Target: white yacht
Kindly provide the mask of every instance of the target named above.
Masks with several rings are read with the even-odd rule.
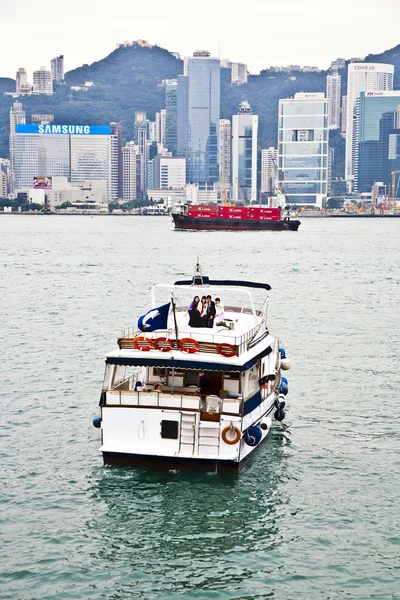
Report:
[[[152,309],[138,320],[138,328],[126,330],[118,340],[118,348],[107,354],[104,381],[100,401],[100,415],[93,420],[93,425],[101,430],[101,451],[106,465],[163,466],[167,468],[216,471],[240,469],[267,436],[274,419],[283,421],[288,382],[281,372],[291,365],[278,339],[270,335],[267,324],[268,292],[271,288],[268,284],[243,281],[212,280],[202,275],[198,264],[195,276],[189,281],[178,281],[171,285],[157,284],[152,289]],[[217,314],[211,327],[189,327],[188,305],[195,295],[223,298],[223,314]],[[264,297],[256,310],[253,295]],[[160,306],[160,297],[165,303]]]

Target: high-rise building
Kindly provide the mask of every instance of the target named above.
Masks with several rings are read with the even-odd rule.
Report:
[[[354,190],[360,192],[370,192],[374,182],[381,182],[388,187],[391,182],[391,175],[392,171],[400,168],[400,128],[396,127],[397,123],[397,111],[400,104],[400,91],[381,91],[379,92],[361,92],[356,104],[355,118],[353,130],[354,134],[353,162]]]
[[[177,79],[170,79],[168,80],[163,80],[162,84],[165,90],[166,114],[166,132],[165,136],[166,138],[165,142],[166,146],[173,156],[177,156],[177,94],[178,84]]]
[[[14,186],[14,154],[15,150],[14,145],[14,136],[17,124],[26,124],[26,113],[23,109],[22,103],[15,101],[13,105],[10,110],[10,126],[9,147],[9,151],[11,166],[11,171],[12,175],[11,180],[11,187],[13,192]]]
[[[336,72],[335,72],[327,76],[326,89],[326,95],[328,99],[328,125],[329,129],[336,129],[340,128],[340,113],[341,91],[341,76]]]
[[[218,157],[220,105],[220,60],[210,57],[210,53],[206,51],[197,51],[187,61],[187,76],[178,76],[178,154],[187,157],[187,182],[192,183],[204,184],[208,182],[217,182],[219,178]]]
[[[239,85],[247,83],[248,75],[247,64],[239,63],[231,63],[231,83]]]
[[[16,93],[19,94],[23,94],[30,93],[32,89],[32,87],[30,83],[28,83],[27,78],[27,73],[25,69],[20,67],[16,73]]]
[[[345,95],[343,96],[342,97],[341,118],[341,133],[342,137],[346,137],[347,114],[347,96]]]
[[[111,129],[111,133],[116,136],[117,142],[117,151],[118,159],[117,157],[118,165],[118,198],[123,198],[123,166],[122,143],[122,123],[112,122],[110,124]]]
[[[123,200],[128,201],[136,200],[137,176],[136,170],[137,164],[137,151],[134,142],[128,142],[122,150],[123,154]]]
[[[345,175],[348,191],[352,192],[353,186],[353,125],[355,113],[356,102],[362,91],[384,91],[393,89],[394,65],[375,63],[350,63],[348,67],[347,96],[346,135]]]
[[[135,111],[134,128],[134,139],[135,143],[138,143],[138,130],[139,126],[143,126],[146,122],[147,118],[146,117],[146,112],[142,111]]]
[[[53,114],[39,113],[33,113],[31,116],[31,123],[34,124],[49,124],[54,122],[54,116]]]
[[[8,193],[7,192],[7,180],[5,172],[2,171],[0,167],[0,199],[5,198],[7,198]]]
[[[256,201],[257,197],[257,145],[258,123],[258,116],[253,114],[250,105],[247,101],[243,101],[240,105],[238,114],[232,117],[232,197],[235,202],[240,199],[247,203]]]
[[[262,150],[261,159],[261,193],[273,194],[278,186],[278,150],[271,146],[270,148]]]
[[[328,150],[328,178],[327,189],[327,193],[329,196],[332,192],[332,177],[334,161],[334,148],[329,147]]]
[[[221,183],[230,184],[231,180],[231,131],[231,121],[226,119],[220,119],[219,128],[219,182]]]
[[[64,80],[64,55],[60,55],[55,57],[51,60],[51,69],[52,79],[54,83],[61,84]]]
[[[345,68],[345,64],[346,62],[344,58],[337,58],[336,60],[331,62],[330,69],[332,70],[336,70],[340,69]]]
[[[188,109],[189,103],[189,78],[185,75],[178,75],[177,106],[178,121],[177,122],[177,152],[178,156],[187,156],[189,147],[189,113]]]
[[[279,100],[278,135],[278,174],[280,185],[286,197],[286,203],[294,205],[312,205],[322,207],[325,202],[327,194],[328,164],[328,101],[323,93],[298,93],[292,98]]]
[[[34,176],[67,177],[70,182],[81,182],[91,180],[101,180],[107,182],[107,201],[118,198],[118,169],[117,136],[111,134],[111,129],[108,125],[104,127],[76,125],[57,125],[51,124],[45,125],[33,124],[31,125],[16,125],[16,132],[10,136],[10,142],[14,147],[13,162],[15,178],[15,188],[19,190],[32,187]]]
[[[53,94],[52,76],[51,71],[46,70],[45,66],[41,66],[39,70],[33,72],[33,92],[40,94]]]
[[[166,109],[161,109],[160,112],[160,142],[163,147],[166,147],[167,139],[167,120]]]
[[[1,190],[0,197],[5,198],[13,191],[13,177],[11,167],[11,161],[7,159],[0,158],[0,176],[2,179],[2,183],[0,183]]]
[[[147,137],[147,125],[145,121],[142,124],[138,126],[137,132],[138,144],[138,154],[140,158],[140,171],[138,175],[140,179],[139,190],[143,198],[146,193],[146,188],[147,178],[146,173],[147,163],[149,159],[149,154],[148,149],[149,147]]]
[[[10,135],[15,133],[15,129],[17,124],[26,124],[26,113],[23,109],[22,103],[15,101],[13,105],[10,110]]]
[[[186,159],[177,157],[156,156],[153,161],[154,165],[154,189],[183,189],[186,184]]]

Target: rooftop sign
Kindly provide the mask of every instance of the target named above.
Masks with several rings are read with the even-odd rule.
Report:
[[[16,124],[16,133],[33,134],[50,134],[93,135],[110,135],[111,131],[110,126],[100,126],[78,125],[68,125],[46,124]]]

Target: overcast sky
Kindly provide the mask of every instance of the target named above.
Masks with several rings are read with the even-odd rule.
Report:
[[[362,57],[370,53],[379,53],[400,44],[400,0],[394,0],[123,0],[0,0],[0,76],[15,78],[15,72],[20,66],[28,70],[28,80],[32,83],[32,71],[43,65],[49,68],[52,56],[64,54],[66,71],[102,59],[115,49],[118,42],[142,38],[185,56],[197,49],[209,49],[212,55],[248,64],[249,72],[256,73],[267,66],[290,64],[313,65],[326,69],[335,57]]]

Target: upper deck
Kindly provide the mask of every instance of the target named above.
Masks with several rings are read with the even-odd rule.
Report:
[[[258,346],[255,353],[259,353],[267,342],[268,333],[266,321],[268,300],[265,296],[259,309],[255,309],[253,296],[247,287],[253,286],[268,290],[271,287],[266,284],[254,284],[246,282],[241,286],[238,281],[232,283],[224,281],[217,285],[192,284],[188,282],[178,282],[173,285],[157,284],[152,291],[152,306],[156,311],[157,302],[156,293],[162,290],[164,297],[167,289],[172,298],[166,328],[143,332],[134,327],[124,330],[118,341],[118,347],[123,352],[121,356],[141,355],[153,359],[157,357],[176,359],[182,358],[186,359],[206,360],[205,353],[213,360],[226,362],[227,358],[240,363],[248,359],[250,354],[254,354],[253,350]],[[214,298],[218,297],[237,300],[239,295],[240,305],[224,304],[223,318],[217,317],[212,328],[189,326],[188,306],[193,296],[210,295]],[[108,355],[116,358],[116,351]],[[193,354],[203,354],[201,358]]]

